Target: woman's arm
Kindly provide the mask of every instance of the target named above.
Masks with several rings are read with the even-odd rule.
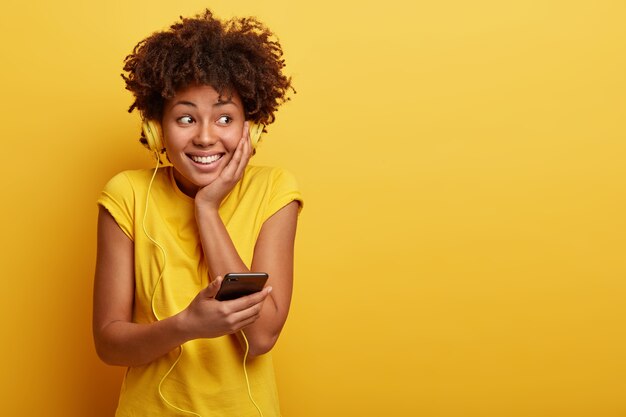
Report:
[[[287,319],[293,286],[293,256],[299,205],[298,201],[292,201],[264,222],[255,245],[251,271],[267,272],[269,276],[266,287],[272,290],[262,307],[260,319],[243,330],[250,345],[250,355],[255,356],[268,352],[274,345]],[[222,276],[229,272],[244,272],[249,270],[241,259],[220,217],[216,210],[203,210],[197,207],[196,215],[204,252],[211,272]]]
[[[234,333],[257,320],[264,300],[268,294],[267,290],[239,299],[226,302],[219,302],[213,299],[222,278],[215,279],[209,286],[202,290],[185,310],[173,316],[151,324],[132,323],[132,313],[134,298],[134,243],[124,234],[108,211],[100,206],[98,224],[98,244],[96,270],[94,286],[93,321],[93,332],[97,353],[104,362],[114,365],[131,366],[143,365],[167,353],[188,340],[203,337],[214,337]]]
[[[198,227],[200,238],[210,277],[222,276],[230,272],[245,272],[249,270],[240,257],[219,214],[219,208],[223,200],[232,190],[242,177],[252,152],[249,136],[249,123],[245,122],[243,135],[232,158],[224,168],[217,179],[198,190],[194,198],[196,223]]]
[[[250,342],[250,354],[254,356],[265,353],[272,349],[278,338],[287,318],[292,296],[293,282],[294,247],[298,213],[299,209],[299,202],[293,201],[270,217],[263,225],[256,243],[251,270],[269,272],[268,286],[272,286],[272,291],[265,301],[259,319],[244,329],[244,333]]]
[[[93,306],[93,325],[94,339],[97,353],[104,362],[115,365],[142,365],[168,352],[185,341],[184,337],[175,319],[166,319],[154,325],[132,324],[132,311],[134,299],[134,251],[133,242],[125,235],[107,210],[100,206],[98,222],[98,243]]]
[[[264,222],[256,243],[251,267],[253,271],[266,272],[270,275],[266,288],[271,288],[271,293],[263,306],[259,320],[247,327],[245,331],[249,344],[249,355],[258,355],[268,352],[274,345],[286,320],[292,293],[294,244],[299,203],[295,201],[285,206]],[[195,214],[204,254],[211,277],[222,276],[230,272],[247,272],[248,268],[241,259],[219,214],[219,206],[224,198],[241,179],[251,154],[247,121],[243,136],[233,157],[215,181],[199,190],[195,197]]]
[[[281,209],[264,222],[255,246],[252,264],[252,271],[266,272],[270,275],[266,288],[271,287],[271,292],[263,305],[259,319],[243,330],[250,344],[250,355],[258,355],[268,352],[274,345],[286,320],[292,293],[294,244],[299,206],[298,201],[293,201]],[[205,255],[211,272],[222,276],[229,272],[244,272],[249,270],[241,259],[216,209],[204,209],[196,203],[196,216]]]
[[[268,272],[269,278],[266,288],[271,287],[272,291],[264,302],[259,320],[243,329],[250,345],[250,355],[255,356],[268,352],[274,345],[287,319],[293,286],[293,256],[299,205],[298,201],[292,201],[264,222],[254,249],[254,256],[252,262],[252,271]],[[196,217],[204,251],[209,264],[209,269],[220,275],[230,272],[244,272],[249,270],[239,256],[225,226],[216,211],[206,210],[197,210]]]

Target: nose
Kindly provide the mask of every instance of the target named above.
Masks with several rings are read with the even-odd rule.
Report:
[[[213,130],[211,124],[206,121],[198,124],[197,130],[193,140],[194,145],[201,147],[208,147],[214,144],[217,140],[217,132]]]

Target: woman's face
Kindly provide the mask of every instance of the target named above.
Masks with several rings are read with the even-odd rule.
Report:
[[[168,157],[174,168],[174,175],[178,185],[185,194],[193,197],[200,188],[213,182],[231,159],[243,134],[243,128],[245,120],[243,105],[237,93],[226,93],[221,96],[213,87],[206,85],[192,85],[176,93],[175,97],[165,102],[162,123],[164,142]]]

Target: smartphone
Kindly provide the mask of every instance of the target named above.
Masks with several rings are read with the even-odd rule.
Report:
[[[244,273],[227,273],[224,277],[215,299],[222,301],[230,300],[254,293],[262,290],[269,276],[267,273],[261,272],[246,272]]]

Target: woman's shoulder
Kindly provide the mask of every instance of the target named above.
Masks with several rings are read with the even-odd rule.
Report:
[[[138,189],[147,188],[154,174],[155,174],[154,169],[146,168],[144,169],[135,169],[122,171],[114,175],[105,186],[105,189],[110,188],[127,188]],[[168,173],[169,167],[163,167],[159,168],[155,177],[155,180],[159,180],[164,178],[168,178]]]
[[[248,165],[244,177],[244,181],[246,181],[271,185],[283,183],[291,183],[295,184],[295,178],[293,174],[286,169],[281,167],[267,166]]]
[[[262,195],[268,206],[268,212],[273,213],[288,203],[295,200],[299,202],[302,208],[303,199],[299,186],[294,175],[286,169],[280,167],[260,166],[252,166],[248,165],[241,186],[245,192],[250,192],[254,195]]]

